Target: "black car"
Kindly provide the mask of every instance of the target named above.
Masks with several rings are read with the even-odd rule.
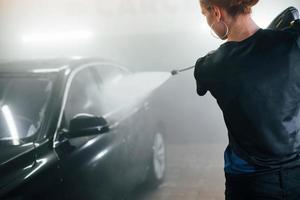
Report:
[[[151,91],[136,91],[135,84],[141,88],[145,88],[137,80],[139,76],[119,66],[103,60],[93,59],[54,59],[46,60],[4,62],[0,64],[0,199],[80,199],[88,200],[93,199],[101,200],[114,199],[121,199],[138,184],[143,183],[150,185],[156,185],[162,181],[165,173],[165,145],[159,120],[153,118],[151,110]]]

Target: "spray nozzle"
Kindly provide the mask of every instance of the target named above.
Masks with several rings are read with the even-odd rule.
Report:
[[[193,66],[189,67],[177,70],[173,70],[171,71],[171,75],[176,75],[180,73],[194,68],[196,66]]]

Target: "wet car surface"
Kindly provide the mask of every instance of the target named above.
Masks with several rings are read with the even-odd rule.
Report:
[[[163,181],[165,172],[165,154],[164,139],[158,120],[151,115],[151,93],[154,88],[132,88],[136,84],[141,85],[146,76],[145,74],[133,74],[124,68],[103,60],[91,59],[72,60],[65,59],[49,60],[10,62],[0,64],[0,91],[1,99],[0,140],[1,146],[0,163],[0,199],[122,199],[138,184],[156,185]]]

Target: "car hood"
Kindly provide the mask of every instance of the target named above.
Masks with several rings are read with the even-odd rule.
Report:
[[[0,167],[4,165],[6,163],[12,160],[26,152],[33,149],[34,148],[33,143],[29,143],[29,144],[19,146],[5,145],[1,145],[0,148],[1,153],[0,154]]]
[[[22,174],[33,165],[34,161],[34,147],[33,143],[23,144],[25,145],[16,146],[4,144],[1,144],[0,147],[1,154],[0,155],[0,188],[1,190],[14,181],[21,174]],[[0,193],[1,194],[2,190]]]

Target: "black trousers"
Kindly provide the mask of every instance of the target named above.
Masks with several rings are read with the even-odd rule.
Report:
[[[226,187],[225,194],[226,200],[300,200],[300,167],[294,167],[296,168],[285,169],[281,169],[277,171],[271,173],[257,174],[237,175],[225,174],[226,180]]]

